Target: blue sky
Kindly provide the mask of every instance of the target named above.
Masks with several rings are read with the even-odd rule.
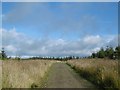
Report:
[[[116,2],[95,2],[97,3],[91,2],[60,2],[53,2],[45,3],[41,2],[37,3],[13,2],[3,2],[2,5],[2,29],[4,30],[3,37],[3,45],[9,50],[6,50],[10,55],[14,55],[16,53],[9,53],[12,52],[8,49],[13,48],[10,50],[14,50],[21,55],[33,55],[54,56],[75,55],[88,55],[92,52],[99,49],[101,46],[105,46],[108,44],[115,46],[116,45],[113,39],[117,38],[118,30],[118,3]],[[32,45],[23,40],[20,44],[16,41],[14,42],[10,40],[10,35],[8,40],[7,32],[8,33],[12,33],[16,33],[15,35],[19,37],[24,37],[27,41],[31,40]],[[93,39],[93,43],[90,47],[89,44],[92,41],[87,38],[89,38]],[[28,50],[24,48],[23,47],[24,44],[29,47]],[[41,52],[36,50],[40,50],[43,49],[44,53]],[[35,47],[36,51],[32,49]],[[14,48],[19,48],[19,50],[17,50]],[[37,46],[42,43],[43,45]],[[102,44],[98,45],[98,44],[102,42]],[[85,54],[85,51],[89,51],[88,53],[86,52]],[[56,46],[56,50],[54,49]],[[9,40],[9,43],[5,43],[8,42]],[[52,52],[55,51],[55,53]],[[30,53],[27,52],[32,52]]]

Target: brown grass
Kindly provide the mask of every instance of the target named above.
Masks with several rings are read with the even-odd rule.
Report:
[[[0,60],[0,90],[1,90],[2,86],[2,60]]]
[[[14,60],[11,60],[7,61],[3,61],[3,65],[2,70],[3,70],[2,77],[3,75],[2,80],[3,78],[2,83],[2,87],[5,88],[31,88],[29,87],[34,86],[36,87],[40,85],[38,84],[41,84],[43,76],[44,76],[45,72],[47,72],[48,68],[52,65],[53,62],[54,64],[54,61],[42,60],[26,60],[20,61]]]
[[[110,60],[96,59],[98,60],[94,59],[85,59],[81,60],[71,60],[66,62],[70,65],[76,70],[80,73],[80,75],[94,83],[102,88],[118,88],[118,82],[120,81],[118,77],[120,77],[120,75],[118,75],[118,61],[116,60]]]

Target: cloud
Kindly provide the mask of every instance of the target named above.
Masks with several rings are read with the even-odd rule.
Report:
[[[117,11],[116,6],[118,4],[102,3],[98,4],[90,3],[28,3],[23,2],[19,3],[3,3],[3,5],[10,6],[9,10],[6,10],[5,6],[3,9],[3,13],[2,17],[3,21],[3,27],[1,30],[2,42],[3,40],[2,46],[4,46],[6,51],[8,55],[12,55],[15,56],[16,54],[22,56],[22,55],[26,56],[28,55],[32,56],[36,55],[47,56],[64,56],[68,55],[83,56],[90,55],[92,51],[93,52],[99,51],[98,50],[102,47],[112,45],[114,48],[117,44],[117,39],[116,41],[117,36],[114,35],[117,29],[116,28],[117,18],[114,17],[117,16],[116,9]],[[17,28],[7,29],[13,27],[14,26]],[[113,5],[113,8],[111,9],[110,5]],[[110,16],[109,13],[113,13]],[[96,6],[99,8],[94,8]]]
[[[114,37],[112,37],[112,39],[107,42],[107,45],[113,47],[115,47],[117,45],[118,47],[118,41],[119,43],[118,39],[119,41],[118,36],[118,35]]]
[[[107,42],[110,37],[108,38],[101,37],[100,35],[87,35],[82,38],[80,38],[76,40],[66,40],[62,38],[56,39],[49,39],[51,38],[45,39],[33,39],[22,33],[16,31],[16,28],[15,28],[8,30],[4,29],[0,29],[2,32],[3,43],[2,44],[5,49],[7,54],[10,56],[10,55],[15,56],[15,55],[26,56],[38,56],[36,55],[43,56],[66,56],[70,55],[81,56],[85,56],[89,55],[93,52],[97,51],[98,50],[103,46],[110,44],[108,45],[113,44],[113,46],[117,46],[115,45],[116,40],[115,37],[110,40]],[[112,35],[111,37],[113,37]]]
[[[95,45],[93,44],[97,44],[101,42],[101,37],[98,35],[94,36],[87,36],[83,39],[85,43]]]
[[[93,32],[98,34],[102,32],[107,32],[108,34],[107,28],[114,30],[112,29],[117,26],[113,24],[115,23],[116,25],[117,19],[116,20],[115,16],[117,17],[117,13],[113,13],[114,15],[111,15],[114,17],[110,17],[115,21],[108,20],[110,21],[104,19],[109,16],[103,18],[103,16],[105,16],[107,12],[105,11],[112,12],[109,8],[110,7],[110,3],[106,4],[107,3],[101,4],[99,4],[97,9],[94,9],[94,5],[97,5],[93,3],[28,3],[24,2],[22,3],[14,3],[10,4],[11,6],[10,10],[6,13],[4,14],[3,23],[3,27],[8,27],[10,28],[14,26],[21,28],[25,27],[24,28],[25,31],[32,29],[30,30],[34,31],[32,30],[38,31],[44,35],[42,36],[47,36],[49,37],[51,33],[58,32],[62,33],[61,34],[61,37],[66,37],[66,35],[68,35],[72,33],[77,33],[78,36],[83,36],[87,34],[92,34]],[[6,5],[8,4],[4,3],[2,4],[8,6]],[[3,11],[5,10],[3,6]],[[103,31],[103,27],[105,28]],[[114,11],[117,10],[116,8]],[[114,5],[113,5],[114,7],[116,6]],[[98,14],[95,13],[98,12]],[[11,27],[9,27],[10,25]],[[105,8],[102,8],[103,7]],[[103,21],[104,20],[104,23]],[[108,23],[105,23],[106,22]]]
[[[13,5],[13,9],[8,12],[5,14],[4,13],[3,23],[4,21],[12,24],[13,24],[17,22],[18,21],[20,21],[24,19],[30,14],[31,14],[31,12],[33,4],[29,3],[24,3],[20,2],[22,3],[18,3],[15,5]],[[4,7],[2,9],[4,12]]]

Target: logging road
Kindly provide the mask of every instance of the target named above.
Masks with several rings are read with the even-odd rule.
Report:
[[[59,63],[54,63],[51,67],[48,74],[46,81],[44,85],[44,88],[95,88],[97,87],[85,79],[81,77],[80,76],[79,74],[74,71],[71,67],[64,63],[58,62]]]

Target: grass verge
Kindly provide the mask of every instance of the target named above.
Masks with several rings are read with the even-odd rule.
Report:
[[[113,60],[106,60],[98,59],[100,60],[90,59],[84,59],[82,60],[73,60],[67,61],[67,64],[70,66],[78,73],[83,77],[90,81],[101,88],[101,89],[110,90],[119,90],[119,88],[120,88],[118,84],[120,81],[118,77],[120,76],[118,73],[118,62]]]
[[[8,61],[3,61],[2,70],[3,70],[2,77],[3,75],[2,80],[2,87],[5,88],[35,88],[39,87],[39,86],[42,82],[45,74],[50,66],[54,63],[54,61],[46,60],[23,60],[25,61],[11,60],[10,61],[6,60]]]
[[[2,89],[2,60],[0,60],[0,90]]]

